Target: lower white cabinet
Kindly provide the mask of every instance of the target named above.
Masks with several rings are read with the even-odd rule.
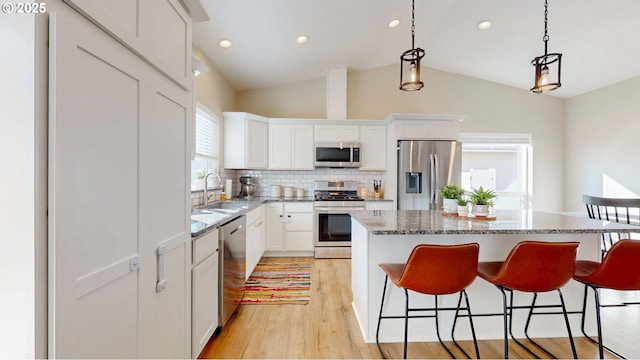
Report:
[[[218,287],[219,275],[218,242],[219,238],[218,229],[217,229],[193,240],[192,275],[192,345],[191,357],[195,359],[197,358],[215,331],[218,326]]]
[[[246,248],[246,278],[247,280],[260,260],[265,250],[265,214],[264,216],[265,206],[261,204],[261,206],[247,213]]]
[[[365,209],[368,210],[394,210],[394,202],[391,200],[379,200],[375,201],[366,201],[365,204]]]
[[[294,252],[298,255],[312,255],[314,248],[313,242],[314,226],[313,202],[275,202],[266,204],[267,235],[266,236],[266,251],[276,255],[283,252],[288,253]]]

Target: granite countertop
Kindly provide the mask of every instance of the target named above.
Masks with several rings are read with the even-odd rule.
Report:
[[[353,212],[352,217],[367,228],[372,235],[402,235],[425,234],[519,234],[582,233],[625,232],[640,233],[640,226],[630,225],[579,217],[533,211],[509,210],[496,211],[494,220],[483,220],[453,216],[443,216],[440,210],[388,210],[367,211]]]
[[[191,235],[192,239],[196,238],[238,217],[247,213],[265,203],[272,202],[314,202],[314,197],[296,198],[289,199],[287,198],[253,197],[251,198],[234,198],[230,200],[215,202],[208,205],[197,206],[192,209],[191,216]]]

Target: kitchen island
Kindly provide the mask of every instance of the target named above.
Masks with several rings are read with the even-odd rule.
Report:
[[[468,218],[443,216],[440,211],[401,210],[397,211],[378,211],[356,212],[352,214],[352,283],[353,307],[365,341],[374,342],[384,278],[384,272],[378,267],[379,263],[404,263],[415,246],[422,243],[441,244],[458,244],[476,242],[480,244],[479,261],[503,261],[515,244],[523,240],[558,241],[580,241],[578,259],[589,260],[600,260],[600,233],[607,232],[634,233],[632,237],[640,236],[640,227],[565,215],[528,211],[497,211],[495,220],[483,220]],[[467,289],[478,339],[502,339],[502,297],[499,290],[480,278],[476,278],[472,285]],[[533,316],[528,335],[534,337],[567,337],[562,315]],[[570,316],[573,336],[580,336],[580,316],[576,314],[582,307],[583,286],[572,280],[562,289]],[[437,341],[433,319],[411,319],[409,323],[409,341]],[[404,294],[402,290],[389,283],[384,311],[385,315],[404,315]],[[380,342],[402,342],[404,319],[383,320],[380,332]],[[410,292],[411,307],[433,307],[433,297]],[[525,310],[514,311],[514,336],[523,336],[524,322],[527,314]],[[441,334],[450,334],[453,317],[452,311],[440,314]],[[456,328],[456,339],[465,340],[471,338],[468,323],[463,317]],[[538,295],[538,304],[558,304],[557,291]],[[515,292],[514,305],[529,305],[533,295]],[[456,307],[456,295],[439,296],[439,306]],[[587,331],[593,332],[595,322],[592,310],[587,319]]]

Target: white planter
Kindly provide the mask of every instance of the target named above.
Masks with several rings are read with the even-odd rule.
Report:
[[[457,208],[457,212],[459,216],[468,216],[469,212],[469,207],[466,205],[462,206],[458,205]]]
[[[443,199],[443,212],[444,212],[448,214],[456,214],[457,212],[457,199]]]
[[[473,215],[478,216],[483,216],[485,217],[489,215],[489,207],[485,205],[473,205],[472,210]]]

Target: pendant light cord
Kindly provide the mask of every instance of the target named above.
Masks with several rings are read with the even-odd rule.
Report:
[[[411,48],[414,49],[415,49],[414,41],[415,35],[415,0],[412,0],[412,14],[411,29],[412,43]]]
[[[549,40],[548,31],[548,0],[545,0],[544,22],[544,35],[543,39],[545,46],[545,57],[548,53],[547,49],[547,44]]]

